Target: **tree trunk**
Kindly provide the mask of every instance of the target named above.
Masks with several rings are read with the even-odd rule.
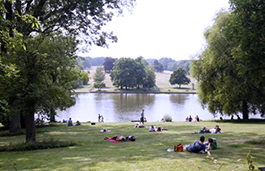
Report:
[[[243,101],[242,110],[243,115],[243,119],[249,119],[249,114],[248,105],[246,101]]]
[[[29,141],[35,142],[36,140],[36,132],[34,120],[34,113],[30,113],[25,116],[26,134],[26,142],[31,142]]]
[[[56,112],[55,111],[52,107],[51,109],[50,114],[50,122],[56,122],[55,119]]]

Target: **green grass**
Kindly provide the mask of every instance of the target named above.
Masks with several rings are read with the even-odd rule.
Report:
[[[194,79],[190,78],[191,80],[191,82],[190,84],[186,85],[181,85],[181,88],[178,88],[178,85],[171,85],[169,82],[170,76],[172,72],[170,71],[165,71],[162,73],[155,73],[156,75],[156,85],[160,90],[160,92],[165,93],[194,93],[197,91],[195,90],[191,90],[192,86],[191,83],[195,83],[195,88],[196,86],[196,82]],[[97,89],[93,89],[93,82],[94,84],[93,76],[96,70],[96,67],[94,66],[89,70],[90,72],[90,79],[88,85],[86,85],[80,88],[76,89],[75,88],[75,92],[79,92],[77,93],[84,92],[94,92],[99,90]],[[101,89],[101,92],[121,92],[121,90],[116,87],[113,86],[109,74],[106,74],[105,76],[105,80],[103,81],[106,85],[106,88]],[[132,89],[128,91],[131,92],[143,92],[142,90]]]
[[[95,126],[88,123],[82,123],[82,125],[77,127],[67,127],[62,123],[57,123],[53,126],[37,127],[37,141],[43,141],[51,139],[66,143],[71,142],[75,145],[62,148],[54,148],[26,151],[19,151],[1,152],[0,159],[0,170],[92,170],[133,170],[160,170],[218,170],[221,164],[221,170],[227,171],[228,170],[248,170],[246,155],[250,150],[255,167],[265,167],[265,148],[264,139],[265,135],[264,128],[265,122],[228,122],[224,121],[222,122],[209,121],[205,122],[195,122],[191,123],[179,122],[168,122],[164,123],[158,122],[145,124],[149,127],[152,123],[157,127],[161,127],[168,128],[169,131],[148,133],[148,128],[134,128],[134,123],[97,123]],[[211,151],[211,156],[186,152],[167,152],[167,148],[171,148],[179,143],[189,144],[199,139],[200,134],[190,134],[204,126],[211,128],[217,124],[221,126],[223,134],[204,134],[206,138],[213,137],[217,139],[218,149]],[[25,135],[15,135],[11,136],[0,136],[0,145],[1,148],[16,142],[21,142],[25,140]],[[103,139],[107,136],[112,137],[120,134],[126,136],[133,135],[137,138],[135,142],[129,142],[111,143]],[[99,131],[104,128],[111,129],[110,133],[100,133]],[[0,129],[0,135],[3,130]]]

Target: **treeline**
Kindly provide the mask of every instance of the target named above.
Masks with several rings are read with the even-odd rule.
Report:
[[[173,71],[177,69],[178,68],[182,68],[189,73],[190,69],[190,65],[192,61],[193,60],[179,60],[177,61],[171,58],[163,57],[163,58],[156,60],[158,59],[145,59],[147,65],[153,65],[157,72],[162,72],[165,70]],[[106,59],[109,60],[111,59],[115,61],[118,58],[104,57],[94,57],[96,58],[88,57],[79,57],[79,62],[82,63],[84,69],[88,69],[92,67],[93,66],[97,66],[104,65]]]

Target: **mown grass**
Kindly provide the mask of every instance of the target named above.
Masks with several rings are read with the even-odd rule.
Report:
[[[170,71],[165,71],[162,73],[155,73],[156,75],[156,86],[161,90],[158,92],[167,93],[180,93],[178,92],[187,93],[194,93],[197,91],[195,90],[191,90],[192,88],[192,84],[193,82],[196,86],[196,82],[194,79],[190,78],[191,79],[191,83],[187,85],[181,85],[181,88],[178,87],[178,85],[171,85],[169,82],[170,76],[172,72]],[[88,85],[85,85],[80,88],[74,90],[77,92],[96,92],[99,90],[93,88],[93,82],[94,84],[93,76],[96,70],[96,66],[94,66],[89,70],[90,72],[90,79]],[[105,76],[105,80],[103,81],[106,85],[106,88],[101,89],[101,92],[123,92],[118,88],[113,86],[111,81],[110,74],[106,74]],[[150,90],[144,90],[130,89],[130,90],[126,92],[142,92],[149,91],[150,93]]]
[[[58,123],[52,126],[40,127],[37,128],[37,140],[44,142],[51,139],[65,143],[72,142],[74,145],[61,148],[54,148],[24,151],[9,151],[1,152],[0,159],[0,170],[130,170],[137,170],[141,171],[150,170],[210,170],[218,170],[221,166],[221,170],[248,170],[246,155],[250,150],[256,168],[265,166],[265,160],[264,156],[265,150],[264,140],[265,136],[264,129],[265,122],[239,122],[235,121],[231,122],[225,122],[206,121],[200,122],[184,123],[186,122],[146,123],[147,127],[153,124],[157,127],[160,126],[169,129],[163,132],[148,132],[148,128],[134,128],[134,123],[97,123],[94,126],[89,123],[84,123],[80,126],[74,127],[67,127],[62,123]],[[217,124],[221,126],[223,134],[204,134],[206,138],[213,137],[217,139],[219,149],[211,151],[211,156],[186,152],[167,152],[167,148],[171,148],[179,143],[188,144],[192,143],[200,138],[201,134],[190,134],[204,126],[211,128]],[[26,135],[15,135],[11,136],[0,136],[0,147],[2,148],[16,142],[24,141]],[[135,142],[128,142],[112,143],[103,139],[107,136],[112,137],[120,134],[126,136],[133,135],[137,138]],[[102,128],[111,129],[110,133],[99,133]]]

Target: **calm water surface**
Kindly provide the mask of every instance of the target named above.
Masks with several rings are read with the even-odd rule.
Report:
[[[171,116],[173,121],[185,121],[186,116],[190,115],[194,118],[197,114],[202,120],[210,120],[215,119],[212,114],[209,113],[207,109],[204,110],[199,103],[197,94],[130,94],[122,93],[124,94],[106,93],[82,93],[76,95],[76,104],[70,108],[65,111],[57,111],[58,116],[56,118],[57,121],[62,121],[63,119],[67,119],[71,117],[73,121],[80,120],[78,121],[85,122],[89,121],[93,122],[97,122],[98,113],[104,116],[104,122],[131,122],[131,120],[139,120],[141,111],[143,108],[145,111],[145,116],[148,122],[153,122],[160,121],[163,116],[167,115]],[[216,118],[219,118],[218,114]]]

